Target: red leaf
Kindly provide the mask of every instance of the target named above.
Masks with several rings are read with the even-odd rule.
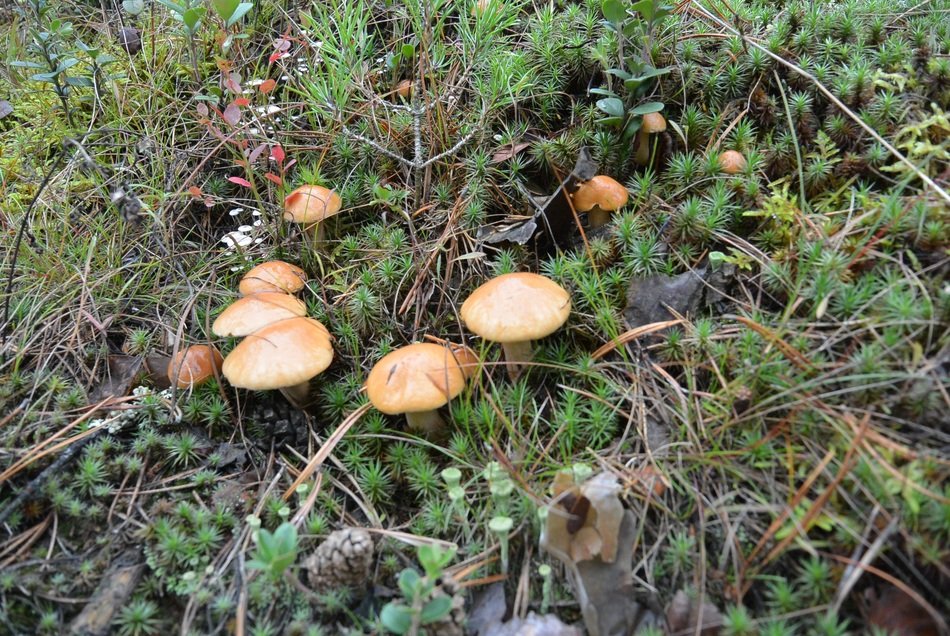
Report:
[[[276,86],[277,82],[273,79],[266,79],[259,87],[259,89],[262,94],[267,94],[271,92]]]
[[[233,183],[243,186],[247,188],[252,188],[252,184],[248,181],[240,177],[232,176],[227,178],[227,180]]]
[[[281,186],[283,183],[282,179],[278,176],[269,172],[264,175],[265,178],[279,186]]]
[[[284,151],[280,145],[274,145],[271,150],[271,155],[278,164],[280,166],[282,166],[286,156]]]
[[[196,186],[192,186],[188,188],[189,193],[193,196],[197,198],[203,198],[203,194],[200,188]]]
[[[240,122],[241,116],[241,111],[237,104],[231,103],[226,108],[222,116],[226,122],[235,127]]]
[[[234,104],[240,107],[246,107],[250,105],[250,101],[246,98],[242,97],[234,99]]]

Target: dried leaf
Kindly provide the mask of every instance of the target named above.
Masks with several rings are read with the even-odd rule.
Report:
[[[668,627],[671,634],[695,634],[697,625],[701,628],[699,632],[700,636],[718,636],[722,623],[722,616],[718,609],[711,603],[706,601],[701,604],[696,596],[689,595],[683,590],[679,590],[675,595],[666,610]]]
[[[72,622],[69,628],[69,634],[87,636],[103,636],[109,632],[109,627],[114,617],[125,604],[138,583],[145,569],[145,563],[138,563],[131,565],[116,565],[104,575],[94,595]],[[136,561],[140,555],[134,555]]]
[[[592,636],[610,636],[631,634],[649,612],[634,599],[632,566],[634,545],[636,538],[637,524],[632,512],[624,511],[617,539],[619,548],[612,563],[607,563],[598,558],[576,563],[577,579],[575,583],[575,590],[588,633]]]
[[[259,87],[259,91],[263,94],[267,94],[271,92],[276,86],[277,82],[273,79],[266,79]]]
[[[491,163],[499,163],[508,160],[523,150],[531,146],[533,142],[529,141],[519,142],[520,143],[506,145],[495,153],[492,158]]]
[[[121,397],[128,394],[142,367],[142,358],[137,356],[109,355],[106,375],[96,387],[90,392],[89,399],[91,403],[97,403],[111,397]]]
[[[865,593],[869,602],[868,609],[868,624],[880,628],[890,634],[902,636],[938,636],[939,628],[932,616],[926,612],[924,608],[907,593],[894,586],[888,585],[879,594],[870,589]]]

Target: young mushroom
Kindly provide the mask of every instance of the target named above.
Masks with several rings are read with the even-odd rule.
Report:
[[[569,293],[552,280],[534,273],[509,273],[492,279],[475,290],[462,305],[460,312],[461,317],[469,329],[484,339],[502,344],[508,371],[511,378],[516,378],[522,365],[531,360],[533,354],[532,341],[549,335],[562,326],[570,314],[571,302]]]
[[[745,157],[737,151],[733,150],[726,150],[719,155],[719,159],[720,167],[723,173],[731,175],[738,174],[745,170],[747,163]]]
[[[321,186],[311,185],[302,185],[285,197],[283,219],[302,225],[304,229],[314,232],[315,241],[318,245],[323,242],[325,234],[323,222],[328,218],[335,215],[340,211],[342,204],[340,196],[334,191]]]
[[[627,203],[629,196],[627,189],[620,183],[607,175],[597,175],[588,181],[581,183],[572,196],[572,202],[577,212],[587,212],[590,228],[596,228],[605,225],[609,220],[610,214],[623,207]]]
[[[236,387],[257,390],[279,389],[294,406],[303,410],[310,402],[310,380],[328,367],[333,360],[332,337],[324,326],[317,320],[305,317],[294,317],[272,323],[251,334],[233,349],[224,361],[222,371],[231,384]]]
[[[294,265],[281,261],[269,261],[256,266],[247,272],[239,283],[239,291],[243,296],[263,292],[277,292],[287,294],[293,294],[304,288],[307,277],[304,270]]]
[[[246,336],[272,323],[289,318],[306,316],[306,305],[293,295],[276,292],[261,292],[243,297],[232,304],[221,313],[212,325],[212,332],[219,336]]]
[[[222,356],[215,346],[203,345],[192,345],[178,352],[170,361],[167,368],[167,375],[170,381],[181,389],[185,389],[200,385],[212,378],[222,365]]]
[[[446,404],[463,390],[468,376],[450,347],[433,343],[416,343],[399,348],[383,357],[372,369],[366,381],[367,394],[374,407],[388,415],[405,414],[409,428],[431,435],[439,434],[445,430],[445,424],[437,410]]]
[[[666,131],[667,125],[665,118],[660,113],[656,112],[643,115],[641,126],[638,132],[635,160],[638,165],[645,166],[649,163],[650,157],[651,135]]]

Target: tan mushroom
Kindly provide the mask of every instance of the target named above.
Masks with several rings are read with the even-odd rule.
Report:
[[[367,395],[375,408],[388,415],[405,414],[408,427],[432,435],[445,431],[445,424],[437,410],[446,404],[463,390],[468,377],[451,347],[433,343],[416,343],[399,348],[383,357],[372,369],[366,381]]]
[[[509,374],[513,379],[517,376],[522,365],[531,360],[533,354],[532,341],[549,335],[562,326],[570,314],[571,302],[569,293],[552,280],[534,273],[509,273],[492,279],[475,290],[463,304],[460,310],[461,317],[469,329],[484,339],[502,344]]]
[[[304,270],[294,265],[281,261],[269,261],[254,267],[245,274],[239,285],[239,291],[243,296],[261,292],[278,292],[288,294],[293,294],[301,290],[305,285],[307,278]]]
[[[333,360],[332,337],[324,326],[317,320],[305,317],[294,317],[272,323],[252,333],[233,349],[224,361],[222,372],[234,387],[256,390],[268,390],[279,389],[292,404],[302,409],[310,403],[310,380],[327,368]]]
[[[635,160],[638,165],[644,166],[648,164],[650,157],[651,135],[666,131],[667,123],[664,117],[660,113],[656,112],[643,115],[641,126],[638,132]]]
[[[170,381],[179,388],[184,389],[199,386],[215,376],[216,372],[220,371],[222,364],[222,357],[219,351],[213,345],[192,345],[178,352],[170,361],[167,368],[167,375]]]
[[[316,244],[323,243],[325,233],[323,223],[326,219],[335,215],[340,211],[342,204],[340,196],[334,191],[321,186],[313,185],[302,185],[285,197],[283,219],[302,225],[304,229],[314,233]]]
[[[261,292],[243,297],[232,304],[221,313],[212,325],[212,332],[219,336],[246,336],[269,324],[282,320],[306,315],[306,306],[300,299],[288,294],[276,292]]]
[[[573,204],[577,212],[587,212],[590,228],[596,228],[602,226],[609,221],[610,214],[623,207],[627,203],[629,196],[627,189],[620,183],[607,175],[598,175],[587,181],[582,183],[572,196]]]
[[[719,159],[720,167],[723,173],[731,175],[739,174],[745,170],[747,163],[745,157],[737,151],[733,150],[726,150],[719,155]]]

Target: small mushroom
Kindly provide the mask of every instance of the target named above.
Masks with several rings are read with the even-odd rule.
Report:
[[[332,337],[326,328],[317,320],[306,317],[294,317],[272,323],[251,334],[233,349],[224,361],[222,371],[233,386],[254,390],[268,390],[279,389],[295,407],[304,409],[310,401],[310,380],[328,367],[333,360]]]
[[[306,316],[306,306],[300,299],[288,294],[276,292],[261,292],[243,297],[232,304],[221,313],[212,325],[212,332],[219,336],[246,336],[269,324],[288,318]]]
[[[307,277],[304,270],[294,265],[281,261],[269,261],[254,267],[245,274],[239,285],[239,291],[243,296],[261,292],[278,292],[288,294],[293,294],[303,289]]]
[[[178,352],[170,361],[167,368],[167,376],[172,383],[176,383],[178,388],[185,389],[203,384],[215,375],[216,371],[220,371],[222,364],[222,356],[215,346],[203,345],[192,345]]]
[[[720,167],[723,173],[731,175],[738,174],[745,170],[747,163],[745,157],[737,151],[733,150],[726,150],[719,155],[719,159]]]
[[[404,79],[397,84],[394,90],[395,94],[400,98],[408,100],[411,96],[413,89],[413,82],[408,79]]]
[[[649,163],[650,155],[650,136],[665,131],[667,127],[666,119],[659,113],[654,112],[643,115],[641,126],[638,132],[638,144],[635,157],[635,160],[638,165],[644,166]]]
[[[598,175],[581,184],[572,196],[573,204],[577,212],[587,212],[590,228],[596,228],[605,225],[609,220],[610,214],[626,205],[629,195],[625,187],[619,182],[607,175]]]
[[[549,335],[562,326],[570,314],[571,302],[569,293],[552,280],[534,273],[512,273],[499,276],[480,286],[466,299],[460,310],[460,316],[470,330],[485,339],[502,344],[509,374],[513,378],[517,377],[522,364],[531,360],[533,354],[532,341]]]
[[[430,434],[437,434],[445,430],[445,424],[437,410],[461,392],[466,383],[467,376],[451,347],[433,343],[416,343],[399,348],[383,357],[372,369],[366,381],[367,395],[375,408],[388,415],[405,414],[409,428]]]
[[[322,243],[324,239],[324,227],[322,222],[338,213],[342,206],[342,201],[338,194],[334,191],[321,186],[311,185],[302,185],[285,197],[283,218],[288,221],[303,225],[304,229],[314,232],[316,244]]]

